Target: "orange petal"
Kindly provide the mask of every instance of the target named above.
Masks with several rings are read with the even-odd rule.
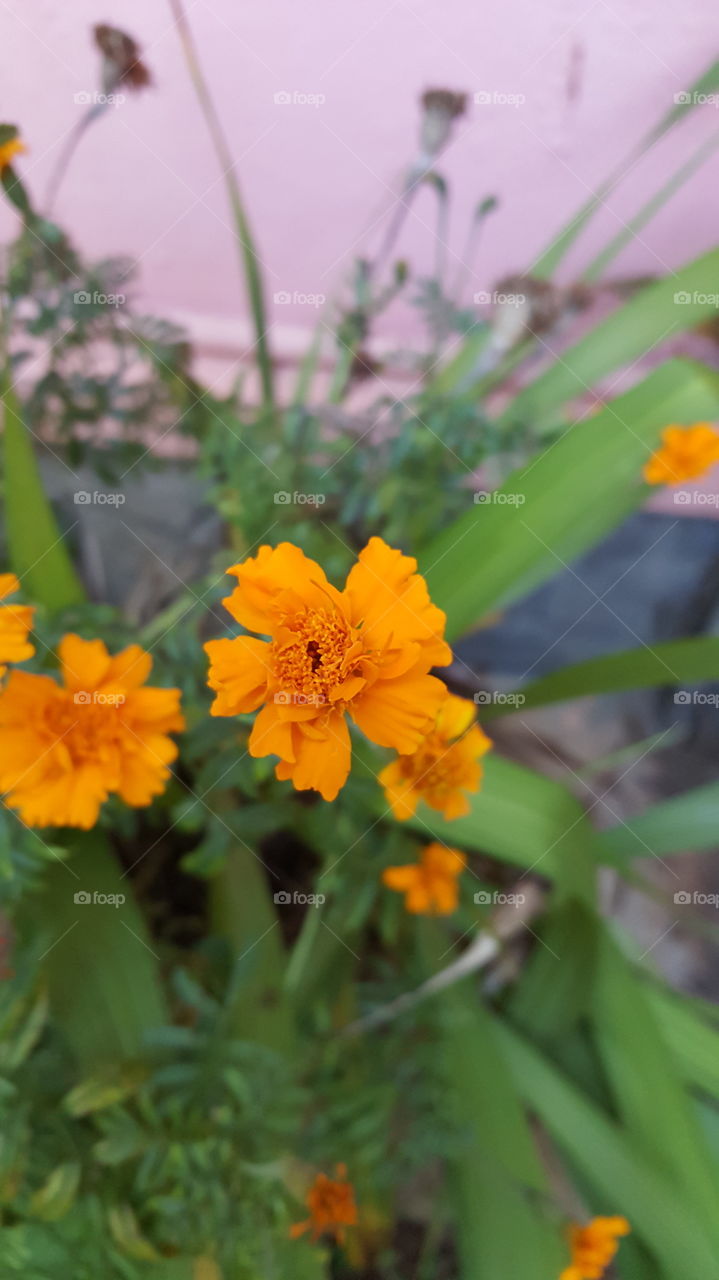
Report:
[[[446,693],[445,685],[435,677],[409,673],[394,680],[379,680],[356,697],[348,709],[360,729],[373,742],[381,746],[394,748],[401,755],[411,755],[434,725],[439,707]]]
[[[105,679],[109,670],[111,659],[105,644],[99,639],[87,641],[72,633],[64,636],[58,647],[58,651],[64,685],[68,690],[79,691],[96,691]]]
[[[407,642],[420,642],[427,669],[435,665],[447,665],[452,659],[451,650],[443,640],[446,617],[430,600],[425,581],[417,572],[416,560],[387,545],[381,538],[373,537],[361,553],[347,580],[345,591],[351,621],[356,625],[362,624],[363,634],[369,647],[374,649],[399,648]]]
[[[255,710],[264,701],[269,673],[268,660],[269,644],[253,637],[241,636],[231,639],[222,639],[208,642],[204,647],[210,659],[208,683],[218,696],[210,709],[213,716],[230,716]]]

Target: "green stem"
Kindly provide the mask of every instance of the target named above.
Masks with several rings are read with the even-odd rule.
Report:
[[[220,164],[235,222],[256,337],[257,357],[261,380],[263,404],[266,410],[273,410],[275,404],[273,367],[267,339],[267,324],[265,300],[259,260],[234,169],[234,161],[206,80],[201,67],[195,44],[183,5],[183,0],[170,0],[178,31],[191,78]]]

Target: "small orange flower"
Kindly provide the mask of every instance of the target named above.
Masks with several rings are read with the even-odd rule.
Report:
[[[689,427],[669,426],[662,432],[662,445],[650,458],[644,467],[643,476],[647,483],[657,485],[662,484],[673,485],[702,476],[719,461],[719,433],[710,423],[697,423]]]
[[[459,900],[458,879],[467,864],[463,853],[434,842],[425,847],[417,863],[386,868],[382,874],[382,880],[389,889],[405,893],[405,909],[412,914],[437,915],[448,915],[455,911]]]
[[[3,142],[0,142],[0,175],[7,168],[11,166],[15,156],[26,152],[27,148],[25,144],[19,137],[15,136]]]
[[[25,661],[34,655],[34,649],[27,638],[33,622],[34,609],[29,606],[2,604],[0,608],[0,676],[4,675],[8,664]],[[0,602],[5,600],[21,588],[16,576],[11,573],[0,574]]]
[[[401,820],[412,817],[421,799],[449,820],[465,815],[471,808],[465,792],[475,793],[479,788],[483,771],[480,759],[491,747],[491,741],[475,722],[475,705],[467,700],[448,694],[440,709],[433,728],[414,753],[400,756],[381,771],[379,779],[395,817]]]
[[[631,1229],[627,1220],[620,1216],[595,1218],[584,1227],[576,1225],[570,1229],[570,1241],[572,1256],[571,1265],[562,1272],[558,1280],[601,1280],[607,1268],[613,1260],[618,1250],[620,1238],[629,1234]]]
[[[341,1164],[336,1167],[336,1179],[331,1179],[323,1173],[318,1174],[308,1192],[305,1201],[311,1216],[306,1220],[291,1227],[290,1234],[292,1238],[298,1238],[309,1230],[312,1234],[312,1239],[316,1240],[323,1234],[331,1234],[339,1244],[343,1243],[346,1235],[345,1227],[357,1225],[358,1217],[353,1187],[346,1179],[346,1166]]]
[[[62,686],[51,677],[13,670],[0,696],[0,790],[9,793],[4,800],[29,826],[68,826],[89,829],[97,823],[101,804],[114,792],[131,807],[144,807],[164,789],[169,775],[168,765],[177,756],[177,747],[167,734],[184,729],[177,689],[142,687],[151,670],[152,658],[137,645],[131,645],[112,658],[101,640],[86,641],[69,633],[59,644]]]
[[[238,578],[238,586],[224,602],[231,615],[248,630],[270,637],[268,641],[245,635],[209,642],[205,647],[210,659],[209,685],[217,694],[211,714],[230,717],[261,708],[248,742],[251,756],[278,755],[277,778],[291,779],[296,789],[315,789],[327,800],[333,800],[348,777],[352,758],[347,713],[371,741],[407,754],[415,751],[431,727],[447,690],[441,681],[429,674],[431,666],[449,664],[452,653],[443,638],[445,615],[431,603],[424,579],[416,573],[416,562],[374,536],[359,556],[341,593],[330,584],[321,568],[292,543],[261,547],[257,555],[228,570]]]

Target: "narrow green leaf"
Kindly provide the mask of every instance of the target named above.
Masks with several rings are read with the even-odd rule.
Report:
[[[670,129],[699,105],[697,99],[700,95],[715,92],[719,87],[719,62],[716,62],[692,84],[685,94],[687,101],[675,105],[640,141],[622,161],[571,221],[542,254],[532,267],[530,274],[546,278],[552,276],[572,245],[607,198],[644,153]]]
[[[3,393],[3,474],[6,532],[11,565],[29,598],[53,611],[81,602],[84,598],[84,591],[74,569],[44,490],[30,436],[21,418],[15,392],[5,383]]]
[[[525,686],[520,690],[522,711],[536,707],[580,697],[615,693],[635,689],[676,685],[690,685],[719,680],[719,636],[701,636],[625,650],[565,667]],[[484,716],[494,718],[515,712],[518,708],[510,701],[487,706]]]
[[[123,878],[101,832],[76,834],[71,860],[48,867],[41,894],[32,897],[33,930],[43,935],[47,948],[44,963],[49,989],[51,1014],[85,1072],[140,1056],[145,1032],[169,1020],[158,974],[158,958],[153,952],[142,917],[132,899],[130,882]]]
[[[640,357],[660,343],[698,325],[703,319],[716,317],[716,298],[719,293],[719,248],[715,248],[674,272],[646,286],[572,347],[513,399],[501,416],[501,423],[524,422],[551,424],[563,406],[597,387],[601,379],[616,369],[634,364]]]
[[[575,424],[562,438],[531,463],[508,477],[493,501],[475,505],[439,535],[419,557],[433,600],[447,612],[447,628],[450,638],[460,635],[493,609],[506,605],[553,575],[615,528],[647,496],[640,472],[667,421],[688,422],[715,417],[719,411],[718,388],[700,367],[681,361],[668,361],[643,381],[590,418]]]
[[[668,1181],[652,1164],[641,1157],[625,1134],[533,1048],[505,1024],[497,1024],[499,1037],[508,1058],[521,1095],[601,1200],[597,1211],[625,1214],[667,1276],[684,1280],[705,1280],[715,1267],[716,1251],[713,1240],[708,1238],[691,1202],[678,1194],[676,1183]]]
[[[662,1035],[639,978],[605,929],[601,937],[593,1006],[598,1053],[604,1065],[624,1128],[645,1159],[668,1178],[684,1185],[688,1201],[702,1219],[708,1234],[715,1230],[719,1188],[708,1150],[705,1146],[690,1100],[681,1082],[671,1043]]]
[[[710,783],[649,807],[640,815],[601,833],[601,841],[614,858],[646,857],[651,854],[662,857],[714,848],[719,844],[719,783]]]

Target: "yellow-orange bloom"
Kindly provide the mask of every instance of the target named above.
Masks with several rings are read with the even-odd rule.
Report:
[[[169,763],[177,756],[177,747],[167,734],[184,729],[178,689],[142,687],[150,672],[153,659],[137,645],[131,645],[112,658],[101,640],[86,641],[70,633],[59,643],[62,685],[51,677],[13,670],[0,696],[0,789],[7,793],[4,803],[18,810],[23,821],[31,826],[68,826],[89,829],[97,822],[101,804],[114,792],[129,806],[144,807],[164,789],[169,776]]]
[[[346,1166],[338,1165],[336,1169],[336,1179],[331,1179],[323,1173],[318,1174],[308,1192],[306,1202],[310,1215],[307,1220],[293,1225],[290,1231],[291,1238],[296,1238],[310,1230],[314,1241],[324,1234],[331,1234],[340,1244],[345,1240],[346,1227],[357,1225],[358,1217],[353,1187],[346,1179]]]
[[[466,795],[479,789],[483,771],[480,759],[491,747],[491,741],[475,722],[475,707],[471,701],[448,694],[439,711],[434,727],[412,754],[399,756],[381,771],[379,779],[395,817],[401,820],[412,817],[421,799],[449,820],[462,816],[471,809]]]
[[[16,155],[27,152],[27,148],[25,144],[20,138],[16,136],[3,143],[0,143],[0,174],[11,165]]]
[[[643,476],[647,483],[671,485],[700,477],[719,461],[719,433],[710,423],[698,423],[688,427],[672,425],[663,430],[661,447],[652,454],[643,471]]]
[[[425,847],[417,863],[386,868],[381,876],[384,884],[391,889],[405,894],[405,909],[412,914],[439,915],[448,915],[456,910],[459,898],[458,880],[467,863],[463,853],[434,842]]]
[[[570,1242],[572,1257],[571,1265],[562,1272],[558,1280],[601,1280],[607,1268],[613,1260],[618,1250],[620,1238],[629,1234],[631,1229],[627,1220],[619,1215],[611,1217],[597,1217],[584,1227],[576,1225],[570,1229]]]
[[[34,655],[34,649],[27,639],[33,623],[34,609],[29,606],[2,604],[0,608],[0,676],[4,675],[8,664],[25,661]],[[0,574],[0,601],[5,601],[7,597],[18,591],[20,587],[17,577],[11,573]]]
[[[352,754],[346,713],[372,742],[411,754],[431,727],[447,690],[441,681],[429,674],[431,666],[449,664],[452,653],[443,638],[445,615],[431,603],[424,579],[416,573],[416,562],[374,536],[361,553],[341,592],[330,584],[321,568],[292,543],[261,547],[257,555],[228,570],[238,578],[238,586],[223,603],[242,626],[270,640],[247,636],[211,641],[205,647],[210,659],[209,685],[217,694],[211,714],[229,716],[261,709],[250,736],[249,751],[254,756],[278,755],[277,778],[291,779],[296,789],[315,789],[327,800],[333,800],[349,775]]]

